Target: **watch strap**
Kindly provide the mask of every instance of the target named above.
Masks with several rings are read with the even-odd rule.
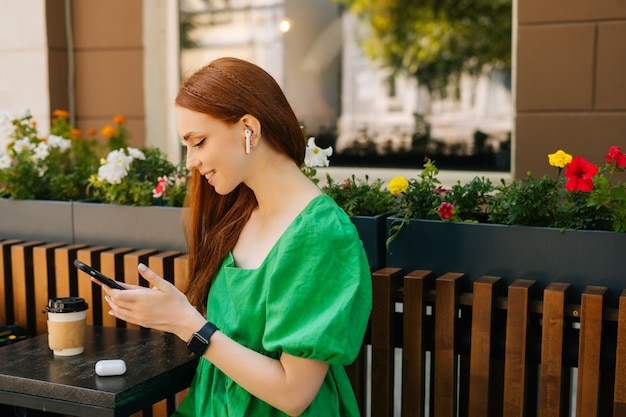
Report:
[[[202,356],[208,347],[210,343],[210,339],[215,332],[215,331],[219,330],[213,323],[207,322],[203,327],[193,334],[187,343],[188,349],[198,356]]]

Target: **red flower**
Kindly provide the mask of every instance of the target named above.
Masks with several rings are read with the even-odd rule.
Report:
[[[599,171],[597,166],[578,156],[575,156],[570,163],[566,165],[565,174],[567,181],[565,185],[568,191],[574,191],[591,192],[593,189],[592,177]]]
[[[618,146],[611,146],[609,149],[609,153],[605,156],[607,164],[611,164],[613,159],[618,167],[626,168],[626,154],[624,154]]]
[[[451,204],[446,202],[442,202],[440,206],[438,210],[437,210],[443,220],[451,219],[453,215],[454,206]]]

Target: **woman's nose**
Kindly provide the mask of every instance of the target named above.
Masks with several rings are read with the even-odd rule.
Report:
[[[199,164],[199,161],[196,159],[188,155],[186,159],[186,168],[190,171],[197,168]]]

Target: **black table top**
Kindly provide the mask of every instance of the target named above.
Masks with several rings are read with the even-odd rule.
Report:
[[[197,360],[187,349],[184,343],[173,335],[150,330],[87,326],[85,353],[67,357],[54,356],[48,345],[47,334],[42,335],[0,348],[0,403],[79,416],[125,416],[145,408],[188,387],[195,371]],[[105,359],[124,359],[128,369],[125,375],[102,377],[95,374],[95,363]]]

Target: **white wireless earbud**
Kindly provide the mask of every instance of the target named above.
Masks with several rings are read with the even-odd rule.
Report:
[[[249,129],[245,129],[244,131],[245,137],[245,150],[246,154],[249,154],[251,149],[251,137],[252,133]]]

